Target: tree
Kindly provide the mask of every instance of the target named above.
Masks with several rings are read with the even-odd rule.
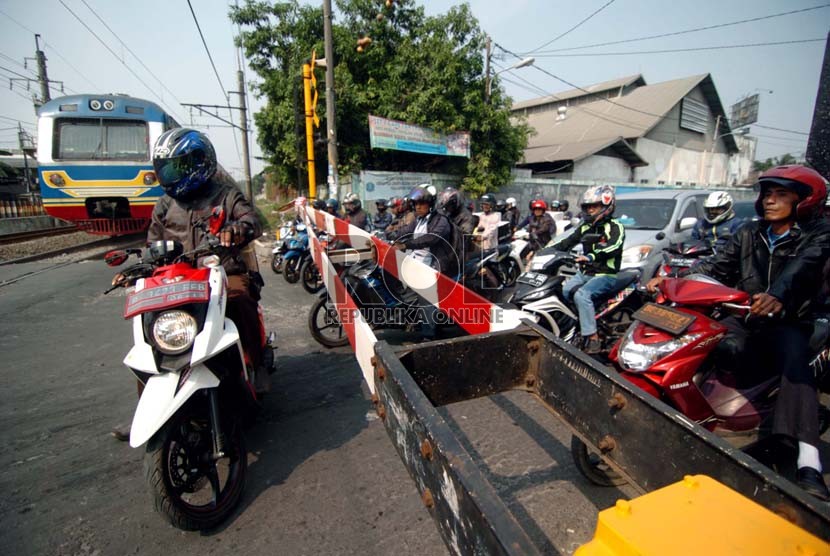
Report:
[[[787,153],[776,158],[768,158],[762,162],[757,160],[753,162],[753,171],[764,172],[774,167],[785,165],[796,164],[798,160],[792,155]]]
[[[338,20],[333,26],[340,171],[345,174],[369,168],[396,171],[425,171],[464,174],[463,187],[476,195],[510,181],[510,170],[520,158],[527,143],[528,129],[524,123],[511,123],[508,99],[498,87],[494,88],[489,105],[484,101],[483,50],[484,36],[466,3],[449,9],[446,14],[428,17],[412,0],[400,0],[387,7],[380,0],[338,0]],[[255,91],[268,102],[255,116],[262,149],[279,179],[298,184],[298,169],[305,166],[300,68],[313,51],[323,53],[322,8],[299,5],[295,0],[274,5],[248,0],[243,7],[231,8],[231,20],[244,28],[239,39],[251,66],[262,80]],[[471,159],[369,149],[368,114],[424,126],[443,133],[469,131],[471,135]],[[325,175],[325,141],[315,141],[319,175]],[[324,79],[318,74],[318,114],[324,119]],[[372,42],[358,52],[357,39],[369,36]]]

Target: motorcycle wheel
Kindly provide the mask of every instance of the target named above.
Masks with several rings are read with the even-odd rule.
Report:
[[[273,272],[278,274],[282,273],[282,268],[283,260],[281,254],[274,254],[272,258],[271,267]]]
[[[301,284],[304,290],[311,294],[314,294],[320,291],[324,286],[321,276],[314,262],[311,258],[307,258],[302,264],[299,271]]]
[[[287,282],[293,284],[298,282],[300,278],[299,265],[299,257],[295,257],[290,259],[286,259],[283,266],[283,276]]]
[[[575,465],[582,475],[591,482],[600,486],[618,486],[626,483],[627,481],[603,461],[601,457],[596,453],[588,449],[587,445],[575,436],[572,436],[571,445],[571,452]]]
[[[213,445],[212,433],[207,410],[197,412],[197,404],[190,403],[177,413],[148,443],[144,459],[145,474],[156,511],[165,517],[173,526],[183,530],[203,530],[213,528],[229,516],[239,502],[244,489],[247,467],[247,456],[241,426],[238,422],[230,423],[225,431],[225,456],[215,461],[212,457]]]
[[[505,273],[505,282],[504,286],[507,287],[513,286],[516,282],[521,273],[521,271],[518,265],[515,261],[511,259],[507,264],[507,269]]]
[[[349,344],[349,340],[344,328],[340,322],[335,306],[327,296],[319,298],[312,307],[309,316],[308,324],[312,337],[319,343],[325,347],[332,348],[345,346]]]

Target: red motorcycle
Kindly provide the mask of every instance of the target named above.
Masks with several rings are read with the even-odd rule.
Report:
[[[719,321],[731,314],[749,314],[750,294],[727,287],[712,279],[701,275],[693,275],[686,279],[668,278],[661,283],[657,303],[649,303],[633,315],[635,321],[608,356],[622,376],[691,419],[760,459],[774,455],[763,450],[776,449],[764,442],[777,396],[780,377],[774,376],[748,386],[737,385],[733,375],[717,367],[711,356],[717,345],[727,335],[727,328]],[[830,391],[828,367],[830,324],[825,317],[815,320],[814,331],[810,341],[811,360],[820,390]],[[606,466],[577,439],[572,444],[574,459],[586,478],[600,485],[622,484],[623,480]],[[823,434],[830,423],[830,410],[820,405],[820,429]]]

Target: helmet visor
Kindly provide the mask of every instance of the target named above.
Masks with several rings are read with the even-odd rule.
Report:
[[[191,173],[194,168],[198,167],[198,159],[204,158],[202,151],[195,151],[190,153],[175,157],[167,158],[154,158],[153,164],[159,183],[164,186],[175,185],[179,183]]]

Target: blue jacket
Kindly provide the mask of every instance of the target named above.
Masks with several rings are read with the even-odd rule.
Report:
[[[699,240],[705,240],[711,245],[715,252],[720,251],[743,223],[743,219],[734,216],[731,218],[718,224],[711,224],[704,219],[699,219],[692,231],[692,239]]]

